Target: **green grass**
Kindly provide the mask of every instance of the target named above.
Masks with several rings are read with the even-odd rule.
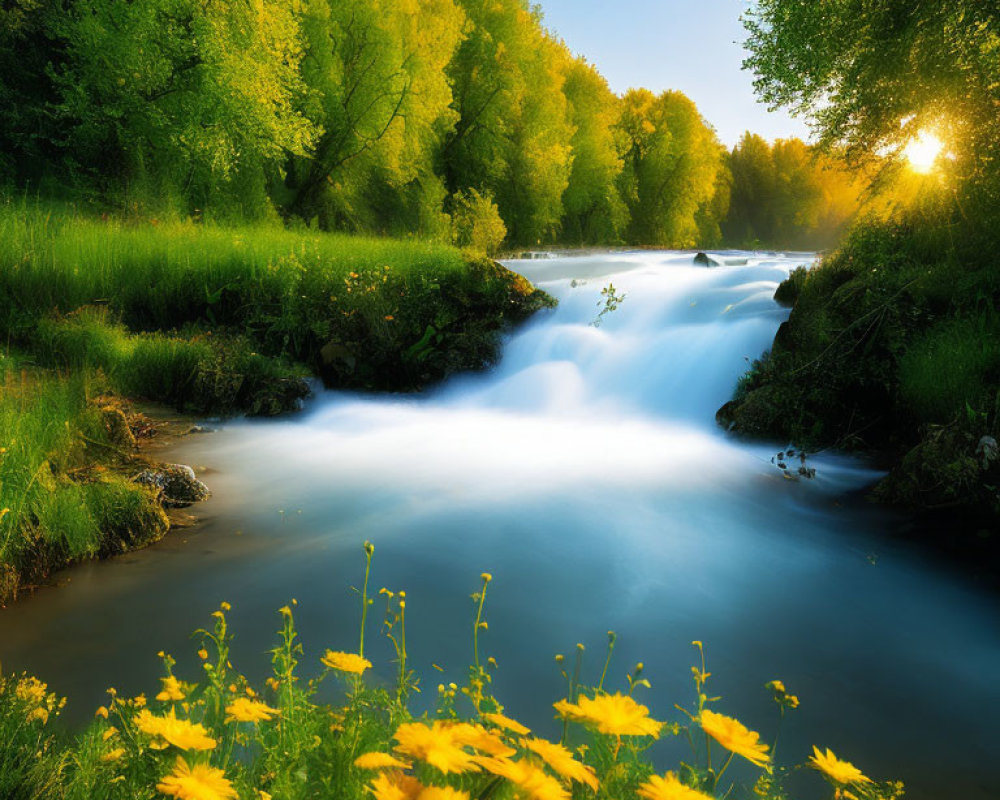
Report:
[[[67,311],[92,303],[108,303],[131,328],[168,329],[194,320],[243,321],[254,319],[270,309],[255,307],[255,301],[271,307],[270,311],[286,311],[301,298],[301,288],[340,294],[350,273],[389,266],[395,275],[409,280],[418,275],[442,278],[464,272],[465,262],[459,250],[439,244],[287,230],[272,226],[222,228],[188,222],[130,221],[112,218],[102,219],[63,208],[10,200],[0,205],[0,290],[17,310],[37,315],[56,309]]]
[[[153,399],[196,413],[225,413],[238,410],[267,415],[289,410],[308,390],[302,379],[306,372],[278,358],[264,356],[253,351],[245,338],[237,336],[213,336],[195,329],[167,334],[157,332],[133,334],[115,320],[106,306],[85,306],[69,315],[45,317],[38,321],[32,342],[35,355],[48,365],[71,371],[99,368],[106,375],[115,391],[128,397]]]
[[[179,371],[205,361],[204,346],[222,341],[245,362],[253,353],[300,362],[335,386],[380,389],[413,389],[458,370],[481,367],[495,358],[499,330],[549,302],[524,281],[496,265],[444,245],[416,240],[394,240],[290,230],[274,226],[224,228],[192,222],[158,223],[154,220],[101,219],[69,208],[7,198],[0,206],[0,334],[24,347],[32,348],[40,318],[70,314],[87,305],[107,308],[107,320],[133,333],[162,332],[168,339],[145,338],[128,345],[133,368],[120,368],[138,379],[140,363],[164,361]],[[122,336],[94,334],[91,325],[89,345],[98,364],[121,361]],[[186,349],[178,339],[201,339],[201,346]],[[257,362],[244,365],[262,371],[278,368]],[[142,391],[166,400],[161,387]]]
[[[1000,399],[1000,320],[991,312],[947,319],[916,338],[900,359],[899,372],[902,396],[907,404],[924,420],[946,423],[965,415],[967,410],[997,413]]]
[[[105,423],[107,412],[91,401],[100,387],[100,380],[88,372],[79,372],[69,377],[41,374],[8,355],[0,360],[0,592],[0,605],[16,595],[22,583],[37,581],[59,565],[109,552],[117,552],[163,534],[167,527],[165,517],[150,493],[113,470],[128,456]]]

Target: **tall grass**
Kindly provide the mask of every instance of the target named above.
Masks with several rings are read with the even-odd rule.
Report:
[[[0,360],[0,604],[16,595],[22,581],[35,581],[60,564],[126,548],[162,534],[167,529],[165,517],[148,491],[108,469],[126,455],[105,424],[105,411],[88,401],[97,389],[93,376],[83,371],[68,377],[48,376],[31,371],[7,355]]]
[[[901,358],[899,368],[901,391],[904,398],[922,419],[945,423],[965,415],[967,410],[996,414],[1000,409],[1000,321],[993,312],[981,312],[946,320],[932,328],[915,340]]]
[[[240,321],[296,303],[304,283],[314,291],[340,292],[351,273],[386,266],[405,279],[418,275],[443,277],[464,272],[465,262],[458,250],[440,244],[288,230],[273,226],[221,228],[187,222],[130,221],[114,218],[99,219],[64,208],[8,199],[0,204],[0,292],[17,311],[38,315],[56,309],[68,311],[87,304],[105,303],[118,312],[129,326],[151,329],[169,329],[189,320]]]
[[[166,332],[170,339],[144,339],[131,344],[133,360],[138,349],[179,364],[185,357],[205,361],[189,348],[170,356],[165,350],[177,346],[177,331],[189,328],[184,338],[210,333],[242,341],[243,351],[289,358],[306,364],[333,384],[367,388],[412,389],[457,370],[479,367],[496,356],[497,332],[506,324],[528,314],[548,302],[526,282],[490,262],[471,259],[452,247],[418,240],[393,240],[289,230],[272,226],[222,228],[200,223],[140,221],[88,216],[64,207],[7,199],[0,204],[0,336],[33,348],[39,319],[54,313],[65,315],[86,306],[102,306],[131,332]],[[94,351],[99,361],[120,360],[114,351]]]

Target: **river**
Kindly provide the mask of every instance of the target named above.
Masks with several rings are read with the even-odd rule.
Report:
[[[787,444],[742,442],[716,427],[713,416],[751,360],[767,348],[787,312],[771,300],[778,281],[810,257],[728,253],[746,264],[709,268],[693,265],[691,253],[635,252],[553,257],[507,262],[561,301],[508,337],[501,362],[491,372],[461,376],[423,394],[377,396],[320,391],[300,414],[274,421],[231,420],[181,442],[169,457],[201,468],[215,495],[197,511],[204,521],[146,550],[64,572],[60,583],[0,613],[0,655],[5,669],[28,669],[71,698],[66,714],[71,722],[89,718],[109,684],[128,692],[155,690],[160,648],[174,653],[189,676],[197,672],[190,635],[224,599],[232,603],[236,665],[258,679],[266,669],[279,607],[293,599],[310,669],[323,648],[356,649],[363,540],[375,542],[372,586],[406,590],[410,660],[427,685],[417,704],[431,704],[439,680],[460,680],[471,657],[471,599],[483,570],[492,572],[482,649],[500,663],[493,686],[510,715],[553,735],[551,704],[565,693],[552,656],[585,644],[584,677],[597,682],[608,629],[619,635],[609,681],[621,688],[625,673],[640,659],[653,688],[640,694],[657,718],[679,719],[673,703],[690,704],[694,638],[706,642],[711,694],[723,696],[718,709],[771,736],[778,716],[762,684],[779,677],[802,703],[782,724],[781,761],[804,761],[813,744],[830,748],[874,777],[903,779],[913,800],[998,798],[995,728],[1000,707],[998,597],[891,533],[906,521],[867,506],[857,495],[880,475],[860,461],[825,452],[808,458],[816,478],[789,481],[770,459]],[[376,679],[392,679],[391,651],[374,623],[369,644]],[[597,319],[606,285],[626,297],[617,309]],[[801,773],[797,797],[817,797],[821,781]],[[668,741],[656,753],[668,761],[684,751]]]

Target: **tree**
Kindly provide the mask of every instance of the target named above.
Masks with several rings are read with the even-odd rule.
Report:
[[[699,229],[697,215],[716,195],[716,180],[722,165],[722,152],[714,131],[702,118],[693,102],[680,92],[668,91],[656,96],[644,89],[632,89],[623,97],[623,110],[619,124],[620,145],[624,160],[624,168],[619,182],[631,215],[628,239],[633,242],[683,248],[698,245]]]
[[[614,243],[621,240],[628,221],[628,211],[617,189],[616,183],[623,166],[615,141],[615,130],[620,112],[620,99],[611,92],[604,77],[583,58],[571,58],[567,67],[564,89],[569,104],[572,124],[575,129],[571,142],[573,157],[572,167],[563,197],[564,213],[562,224],[562,239],[580,244],[593,243]]]
[[[554,238],[562,215],[562,196],[567,186],[572,162],[571,138],[573,134],[564,87],[564,48],[543,29],[539,10],[529,10],[525,0],[461,0],[469,20],[464,39],[448,69],[454,95],[454,108],[460,117],[453,131],[446,137],[441,158],[446,185],[452,194],[471,188],[494,197],[513,243],[533,243]]]
[[[847,145],[853,158],[875,158],[887,148],[899,148],[923,129],[936,129],[956,156],[956,172],[975,181],[992,174],[1000,143],[1000,118],[995,111],[1000,103],[1000,10],[995,3],[978,0],[839,0],[835,2],[802,2],[798,0],[760,0],[745,17],[750,55],[744,64],[756,72],[755,88],[762,99],[775,106],[782,105],[809,116],[823,143]]]
[[[309,0],[302,18],[306,52],[301,71],[309,90],[305,113],[323,132],[309,156],[291,159],[286,184],[292,193],[283,199],[292,213],[308,219],[320,214],[325,227],[377,228],[409,201],[419,206],[430,202],[439,214],[444,193],[433,173],[433,163],[442,138],[458,118],[450,108],[452,97],[445,71],[463,34],[464,15],[452,0],[337,0]],[[422,210],[418,209],[407,217],[417,224]]]
[[[190,204],[200,204],[228,185],[238,184],[237,199],[247,191],[248,181],[263,190],[263,172],[280,164],[286,152],[305,153],[317,131],[297,108],[303,88],[298,67],[302,56],[297,18],[292,5],[282,0],[258,0],[254,3],[202,2],[198,0],[150,0],[140,3],[122,3],[115,0],[75,0],[49,32],[65,41],[66,59],[56,76],[60,99],[54,113],[72,129],[64,145],[86,168],[127,181],[141,180],[144,175],[175,187]]]

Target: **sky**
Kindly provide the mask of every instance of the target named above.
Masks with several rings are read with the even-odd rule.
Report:
[[[747,129],[768,139],[792,137],[808,139],[808,128],[801,119],[794,119],[782,110],[772,113],[753,96],[752,74],[740,69],[745,53],[740,43],[747,37],[738,17],[750,4],[745,0],[537,0],[544,11],[546,26],[560,36],[574,53],[584,56],[605,76],[614,92],[621,93],[632,87],[643,87],[658,92],[668,89],[679,90],[691,98],[725,144],[732,147]]]

